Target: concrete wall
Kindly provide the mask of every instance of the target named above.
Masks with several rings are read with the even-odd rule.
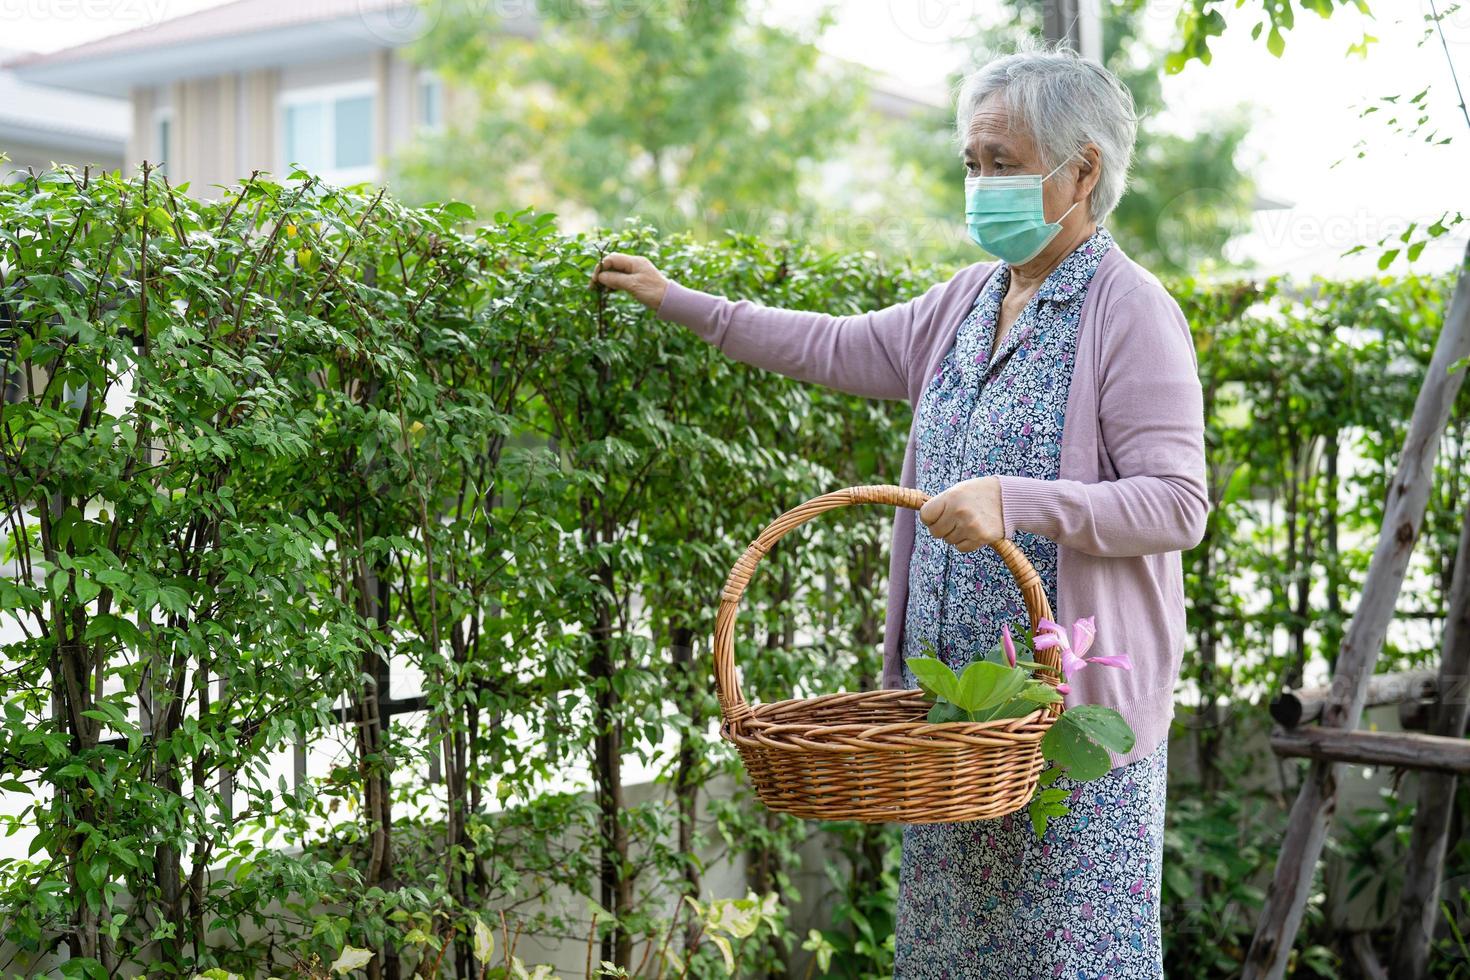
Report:
[[[731,852],[720,837],[709,812],[708,799],[730,796],[737,786],[729,776],[719,776],[699,796],[695,817],[700,832],[711,842],[697,853],[704,868],[700,902],[716,898],[740,898],[746,895],[748,866],[744,852]],[[840,861],[829,838],[816,832],[806,839],[800,850],[802,865],[792,878],[803,899],[793,910],[789,922],[799,939],[811,928],[827,925],[830,919],[830,887],[823,869],[827,859]],[[585,977],[586,945],[534,936],[525,936],[517,943],[517,954],[528,965],[544,963],[553,965],[559,975],[567,979]],[[625,795],[629,806],[660,799],[671,808],[676,804],[667,784],[646,783],[628,788]],[[573,918],[585,919],[585,907],[582,898],[564,893],[553,896],[550,903]],[[676,896],[663,889],[652,892],[662,915],[673,911]],[[803,977],[810,954],[797,948],[793,975]],[[635,966],[645,954],[645,944],[634,948],[632,958]],[[634,861],[643,850],[634,848]]]

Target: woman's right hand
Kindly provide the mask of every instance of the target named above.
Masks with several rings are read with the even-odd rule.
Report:
[[[612,252],[602,257],[593,273],[593,284],[626,291],[648,308],[657,311],[667,290],[668,281],[647,258]]]

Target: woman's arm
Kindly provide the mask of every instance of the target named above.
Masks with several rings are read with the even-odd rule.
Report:
[[[1190,329],[1177,304],[1155,283],[1137,285],[1115,303],[1102,322],[1098,420],[1102,445],[1119,478],[1095,483],[999,476],[1006,537],[1021,529],[1042,535],[1068,547],[1097,556],[1132,556],[1191,549],[1202,539],[1209,510],[1204,449],[1203,397]]]
[[[800,380],[867,397],[908,400],[908,357],[914,330],[914,308],[923,297],[870,312],[843,316],[763,306],[748,300],[732,300],[672,283],[657,311],[659,318],[682,324],[736,360]],[[943,287],[940,283],[930,287],[930,293]]]
[[[937,283],[920,297],[876,311],[842,316],[764,306],[748,300],[732,300],[665,280],[647,259],[611,253],[603,258],[601,266],[614,271],[598,273],[596,281],[627,290],[656,311],[658,318],[686,326],[733,359],[800,380],[867,397],[908,400],[908,360],[915,329],[916,310],[933,301],[947,283]]]

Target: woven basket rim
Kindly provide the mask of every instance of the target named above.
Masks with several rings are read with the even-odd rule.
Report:
[[[813,698],[750,704],[754,715],[720,725],[721,737],[735,744],[788,752],[952,752],[958,750],[987,748],[998,749],[1029,744],[1044,738],[1059,716],[1044,705],[1024,716],[979,722],[973,721],[931,722],[921,719],[895,721],[813,722],[768,720],[764,715],[779,706],[798,714],[804,702],[830,699],[835,695],[823,695]],[[887,700],[900,700],[889,695],[916,695],[921,689],[889,689],[884,691],[842,692],[835,696],[858,699],[871,695]]]
[[[732,731],[757,729],[767,734],[790,731],[799,731],[810,734],[842,734],[854,731],[888,731],[907,732],[916,730],[973,731],[985,732],[1023,729],[1039,720],[1034,715],[1051,716],[1044,707],[1039,707],[1027,715],[979,722],[969,721],[930,722],[926,721],[880,722],[862,722],[835,724],[806,724],[798,722],[765,722],[754,719],[728,723]]]
[[[868,729],[904,729],[921,727],[927,730],[936,728],[976,730],[990,730],[1026,727],[1037,713],[1044,715],[1048,725],[1055,722],[1060,713],[1049,709],[1050,705],[1040,705],[1032,712],[1022,716],[982,721],[962,721],[930,722],[921,718],[902,721],[812,722],[801,722],[798,717],[804,709],[823,707],[832,702],[860,702],[864,700],[878,700],[900,702],[912,699],[931,707],[937,703],[919,688],[895,688],[855,692],[841,691],[769,702],[745,702],[752,713],[737,720],[722,719],[721,728],[759,729],[767,733],[775,729],[803,730],[812,733],[830,731],[834,733]],[[774,721],[767,716],[779,712],[792,712],[798,720]]]

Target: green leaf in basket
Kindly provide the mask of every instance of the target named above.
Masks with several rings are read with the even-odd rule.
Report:
[[[976,661],[967,665],[960,676],[958,691],[953,699],[957,705],[968,711],[973,711],[985,706],[998,684],[1009,669],[983,661]]]
[[[997,644],[989,650],[984,652],[982,656],[975,658],[975,659],[997,664],[1003,666],[1010,666],[1005,658],[1004,652],[1001,645]]]
[[[1047,704],[1062,700],[1062,696],[1049,686],[1039,682],[1031,681],[1018,693],[1006,701],[988,708],[977,710],[970,713],[972,720],[983,721],[1025,717]]]
[[[1011,668],[984,661],[976,661],[968,665],[960,677],[958,697],[952,699],[961,707],[972,712],[987,710],[1007,701],[1023,688],[1029,678],[1028,672],[1020,668]]]
[[[1052,686],[1044,682],[1028,678],[1018,692],[1008,700],[993,707],[972,713],[973,720],[982,721],[1023,717],[1046,705],[1064,700],[1062,695]]]
[[[959,679],[948,665],[935,658],[927,657],[909,657],[906,662],[925,693],[932,697],[941,697],[958,705]]]
[[[970,720],[968,714],[954,704],[946,700],[940,700],[933,705],[928,713],[926,720],[931,723],[961,722]]]
[[[1011,667],[1001,645],[998,643],[977,659],[1007,667]],[[1050,669],[1038,661],[1024,659],[1018,655],[1015,665],[1031,671]],[[1030,647],[1030,635],[1029,630],[1025,635],[1024,640],[1018,638],[1016,645],[1018,652]]]
[[[1064,697],[1052,686],[1042,681],[1032,681],[1016,697],[1032,702],[1033,706],[1050,704],[1062,701]]]
[[[1040,705],[1018,696],[993,707],[968,713],[972,721],[989,721],[1024,717],[1036,711]]]

